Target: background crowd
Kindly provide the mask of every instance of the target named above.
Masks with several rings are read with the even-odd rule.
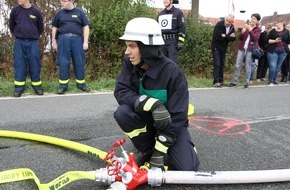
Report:
[[[179,64],[186,74],[193,74],[198,73],[204,76],[208,77],[208,73],[212,75],[212,73],[209,68],[213,66],[211,57],[205,55],[201,56],[203,51],[208,52],[208,48],[206,51],[202,46],[207,46],[207,42],[203,40],[203,44],[199,44],[202,42],[197,41],[202,38],[194,36],[196,34],[192,34],[192,30],[194,31],[202,30],[205,38],[212,30],[203,30],[204,28],[200,28],[196,30],[196,28],[192,29],[191,26],[185,23],[187,29],[189,29],[186,33],[186,37],[184,36],[184,32],[180,32],[176,35],[166,35],[168,39],[165,40],[170,40],[170,38],[178,38],[178,42],[175,46],[177,51],[184,46],[184,49],[178,59]],[[92,68],[96,65],[92,63],[92,57],[90,53],[90,56],[86,58],[91,63],[89,66],[89,77],[101,76],[100,73],[109,73],[107,72],[103,72],[109,64],[104,65],[104,67]],[[251,72],[249,84],[251,84],[255,79],[253,69],[256,65],[258,66],[257,73],[256,82],[260,82],[266,79],[262,75],[259,79],[258,70],[260,73],[260,58],[259,60],[253,61],[251,65]],[[235,61],[231,58],[237,55],[232,56],[232,54],[236,54],[236,51],[232,51],[231,45],[229,45],[229,50],[225,61],[227,62],[223,69],[228,72],[231,67],[227,65],[232,65]],[[281,66],[281,70],[279,73],[284,81],[288,79],[289,74],[288,73],[289,64],[284,64],[284,62]],[[98,54],[102,61],[102,62],[116,54],[114,54],[111,56],[102,56]],[[110,71],[114,71],[116,66],[119,68],[117,64],[112,64],[112,67],[110,67]],[[43,50],[40,46],[41,50],[40,52],[42,61],[45,61],[49,59],[43,59]],[[101,53],[106,51],[98,51],[104,49],[94,49],[95,53],[97,51]],[[37,89],[36,94],[40,95],[44,93],[38,90]],[[93,28],[95,34],[101,35],[102,33],[98,32]],[[36,80],[35,84],[42,84],[41,79],[37,82]],[[75,1],[61,1],[59,2],[68,3]],[[96,21],[92,19],[93,27],[95,26]],[[219,81],[221,87],[225,84],[221,81]],[[84,87],[84,91],[89,91],[90,89]],[[268,77],[268,68],[265,73]],[[49,70],[49,71],[44,73],[54,73]],[[47,64],[43,65],[47,70]],[[62,82],[66,82],[66,80],[59,80]],[[84,80],[77,80],[80,82],[84,82]],[[90,39],[90,46],[93,45]],[[192,56],[193,54],[196,55],[198,54],[200,56]],[[97,75],[92,75],[92,73],[97,73]],[[264,50],[265,55],[268,53]],[[18,2],[26,2],[21,0]],[[235,34],[239,34],[238,30]],[[113,49],[109,52],[113,53]],[[284,23],[285,27],[286,29],[286,23]],[[263,57],[267,60],[266,56]],[[277,80],[273,84],[277,83]],[[88,51],[91,52],[90,48]],[[193,24],[192,27],[195,27]],[[195,53],[190,52],[194,51]],[[234,45],[237,43],[233,43]],[[189,53],[189,49],[191,50]],[[1,67],[1,69],[5,67]],[[280,79],[279,77],[278,83]],[[46,17],[47,15],[43,16]],[[156,19],[156,13],[155,16]],[[195,47],[198,46],[198,48]]]
[[[229,85],[229,87],[235,87],[237,85],[242,65],[245,69],[244,89],[248,88],[250,83],[251,85],[255,79],[255,71],[256,73],[256,82],[259,83],[265,81],[268,86],[278,85],[278,82],[290,83],[289,70],[289,66],[290,62],[289,58],[290,40],[290,22],[287,26],[285,21],[281,18],[277,18],[275,26],[266,25],[262,32],[259,22],[261,18],[260,14],[256,13],[251,15],[251,19],[242,26],[237,33],[238,45],[238,50],[235,69],[232,81]],[[213,78],[213,87],[221,87],[225,85],[224,82],[223,71],[227,46],[229,42],[231,42],[235,40],[234,32],[230,29],[233,25],[234,17],[230,15],[223,21],[221,21],[215,26],[212,43],[212,53],[214,65]],[[254,53],[255,49],[257,49],[259,54]]]

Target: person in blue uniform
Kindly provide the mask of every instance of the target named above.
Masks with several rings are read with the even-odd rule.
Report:
[[[31,80],[31,84],[37,95],[43,95],[43,91],[41,87],[42,83],[40,78],[41,66],[40,51],[38,43],[38,40],[44,29],[43,18],[40,11],[35,7],[31,4],[29,0],[18,0],[18,5],[11,10],[9,22],[9,27],[12,34],[15,38],[14,49],[14,86],[14,97],[20,97],[24,91],[26,82],[27,73],[29,73]]]
[[[162,31],[162,36],[164,40],[165,44],[162,48],[162,50],[165,55],[176,63],[177,63],[178,59],[178,54],[184,45],[185,39],[185,33],[186,31],[184,15],[182,11],[174,6],[173,4],[178,4],[178,0],[163,0],[163,1],[165,8],[158,15],[157,19],[161,27]]]
[[[89,23],[88,19],[82,9],[75,7],[73,0],[60,0],[62,9],[58,10],[52,22],[52,34],[53,48],[57,53],[57,63],[59,67],[59,83],[58,94],[64,94],[67,90],[70,77],[70,62],[72,58],[74,72],[77,88],[85,92],[89,92],[91,90],[86,86],[85,79],[85,66],[86,62],[85,57],[85,52],[88,48],[89,28]]]
[[[175,62],[168,58],[162,53],[160,48],[164,43],[162,36],[160,27],[157,21],[150,18],[139,17],[131,20],[127,23],[124,35],[120,39],[125,41],[126,47],[125,55],[120,74],[117,79],[114,94],[119,106],[114,113],[114,117],[117,122],[126,135],[130,138],[134,146],[137,150],[136,159],[139,166],[143,165],[147,161],[151,167],[158,167],[163,168],[167,165],[170,170],[198,171],[199,161],[196,153],[195,148],[188,130],[188,114],[189,97],[187,81],[185,75]]]

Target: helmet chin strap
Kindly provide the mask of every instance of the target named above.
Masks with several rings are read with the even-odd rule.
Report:
[[[150,67],[146,64],[145,64],[143,59],[141,57],[141,60],[139,64],[137,66],[144,70],[146,70]]]
[[[144,61],[141,57],[141,60],[139,64],[138,65],[141,69],[144,65]]]

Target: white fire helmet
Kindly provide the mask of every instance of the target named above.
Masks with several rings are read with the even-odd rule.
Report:
[[[119,39],[123,40],[134,41],[139,41],[146,45],[164,45],[164,41],[162,37],[161,29],[159,24],[156,20],[149,18],[142,17],[138,17],[133,19],[128,22],[126,26],[124,35]]]

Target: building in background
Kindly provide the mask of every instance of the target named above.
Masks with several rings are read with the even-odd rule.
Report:
[[[261,21],[260,23],[261,27],[266,26],[268,24],[272,24],[270,25],[275,26],[275,24],[277,20],[277,18],[281,18],[286,22],[286,26],[288,24],[290,24],[290,13],[286,14],[280,14],[279,16],[278,12],[273,12],[275,13],[271,16],[264,16]],[[290,12],[290,9],[289,10]]]

